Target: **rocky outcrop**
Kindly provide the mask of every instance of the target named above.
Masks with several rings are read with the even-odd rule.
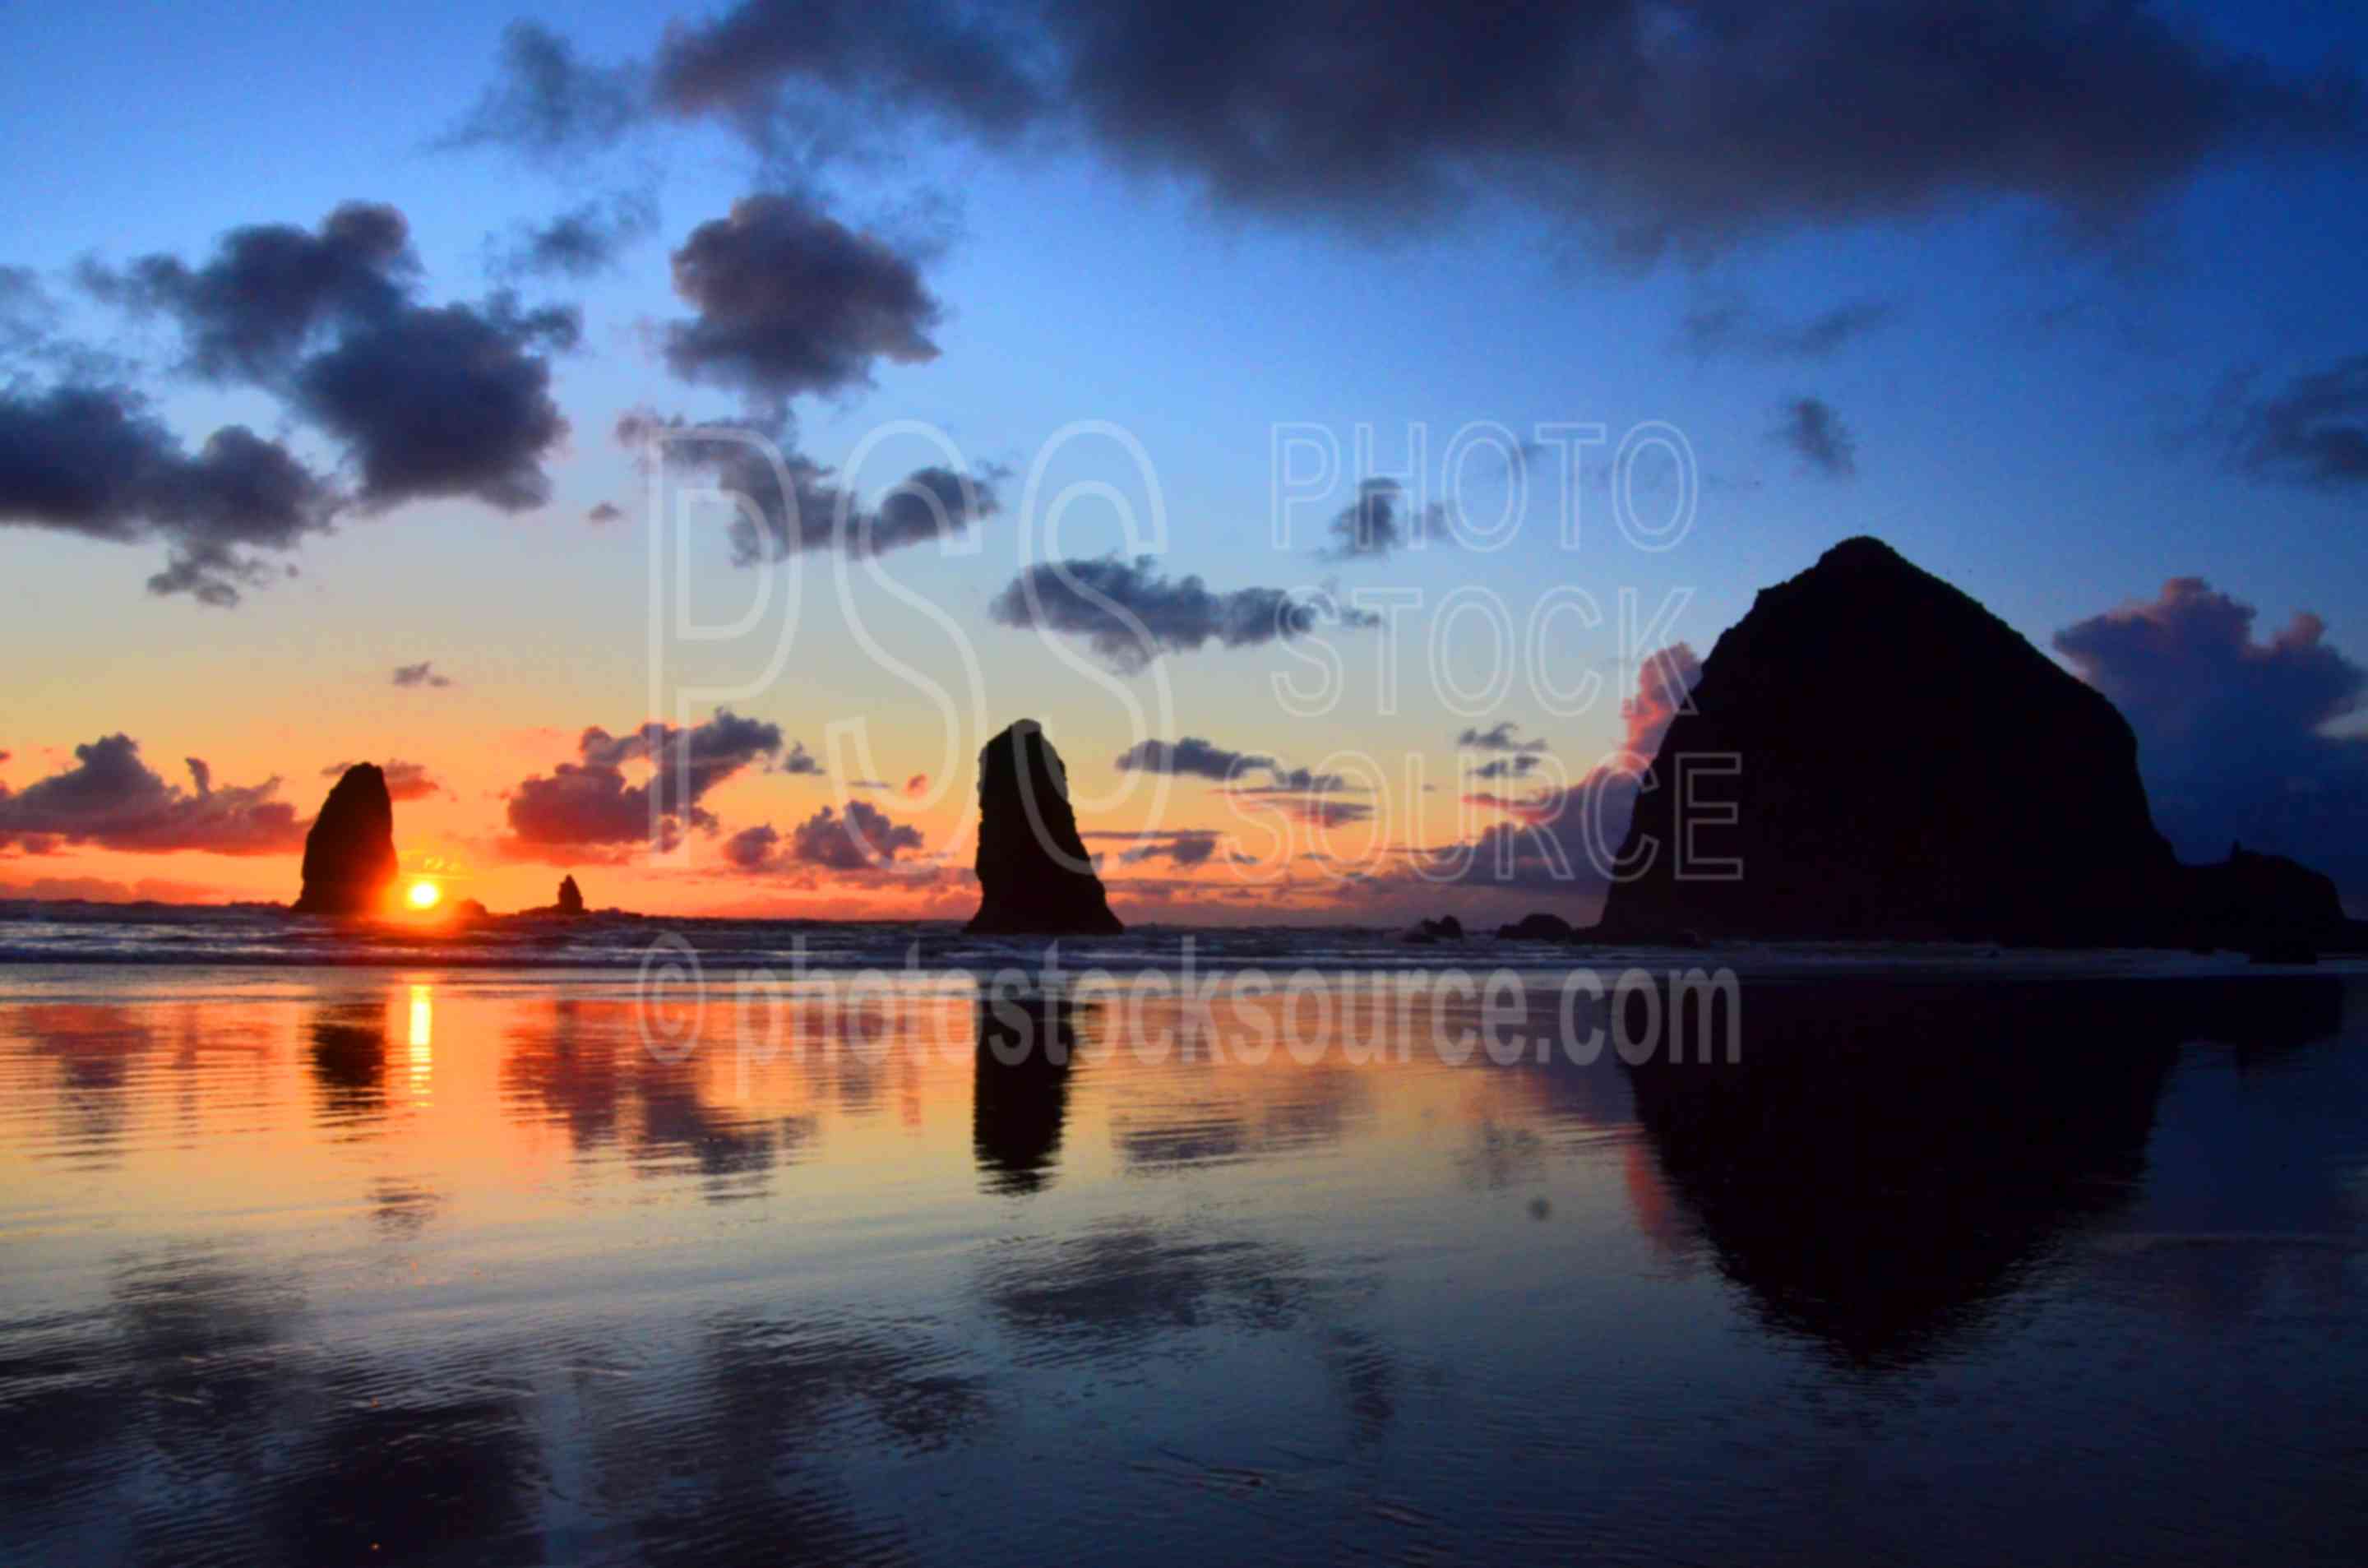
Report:
[[[580,915],[585,913],[585,902],[581,892],[572,874],[564,877],[558,888],[554,906],[557,912],[564,915]]]
[[[1458,917],[1452,914],[1436,919],[1422,918],[1402,937],[1401,940],[1417,945],[1429,945],[1443,941],[1463,941],[1465,937],[1465,932]]]
[[[383,913],[399,869],[392,829],[392,803],[382,770],[375,764],[360,763],[347,768],[332,789],[307,835],[302,862],[302,892],[292,907],[298,913],[348,915]]]
[[[1688,930],[1718,938],[1998,940],[2060,945],[2178,943],[2247,946],[2344,926],[2331,883],[2289,860],[2239,854],[2224,867],[2180,868],[2150,820],[2132,728],[2106,698],[2060,667],[1972,598],[1870,538],[1838,544],[1805,573],[1759,594],[1745,618],[1718,640],[1685,710],[1671,722],[1632,819],[1599,936],[1654,941]]]
[[[1500,926],[1497,933],[1498,940],[1570,942],[1577,936],[1577,929],[1567,921],[1549,912],[1534,912],[1517,922]]]
[[[990,740],[980,754],[980,825],[974,868],[981,888],[980,907],[965,929],[972,934],[1044,935],[1110,935],[1122,932],[1078,834],[1061,759],[1034,720],[1020,720]]]

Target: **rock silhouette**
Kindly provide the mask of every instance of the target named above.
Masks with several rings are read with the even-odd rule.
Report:
[[[298,913],[347,915],[381,912],[399,870],[392,829],[392,802],[382,770],[375,764],[359,763],[347,769],[331,790],[307,835],[302,869],[302,889],[292,909]]]
[[[1124,925],[1112,914],[1077,830],[1061,759],[1034,720],[1020,720],[992,738],[979,755],[981,821],[974,869],[981,886],[981,903],[965,930],[972,934],[1097,935],[1122,933]]]
[[[1517,922],[1500,926],[1496,933],[1499,940],[1568,942],[1578,934],[1567,920],[1548,912],[1533,912]]]
[[[2331,885],[2294,864],[2255,856],[2224,868],[2180,868],[2150,820],[2132,728],[2106,698],[2063,669],[1972,598],[1871,538],[1839,543],[1805,573],[1762,592],[1706,660],[1689,710],[1673,720],[1632,819],[1600,935],[1656,938],[1685,929],[1717,937],[1999,940],[2066,945],[2245,939],[2289,934],[2340,915]],[[1699,815],[1704,801],[1734,808],[1731,824]],[[1704,860],[1740,859],[1741,874],[1721,879]]]
[[[556,893],[555,907],[561,914],[578,915],[585,913],[585,902],[581,892],[572,874],[564,877]]]

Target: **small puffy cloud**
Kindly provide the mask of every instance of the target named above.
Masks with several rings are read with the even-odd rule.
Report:
[[[918,364],[937,358],[939,349],[928,335],[941,318],[941,306],[922,284],[917,263],[876,236],[848,230],[803,197],[769,191],[740,199],[728,216],[700,224],[673,256],[673,286],[696,314],[666,324],[662,347],[668,366],[682,379],[739,390],[768,409],[801,393],[833,393],[868,385],[875,360]]]
[[[1114,760],[1114,767],[1121,771],[1143,771],[1229,781],[1248,768],[1272,768],[1275,760],[1266,756],[1230,750],[1201,737],[1186,736],[1173,742],[1147,738],[1128,748]]]
[[[989,618],[1009,628],[1033,628],[1080,637],[1112,666],[1124,673],[1137,673],[1164,653],[1195,652],[1212,642],[1224,649],[1256,645],[1309,633],[1326,617],[1316,603],[1279,588],[1249,587],[1224,592],[1211,591],[1197,574],[1170,579],[1157,573],[1149,555],[1128,560],[1114,556],[1039,562],[1027,568],[988,603]],[[1376,627],[1381,619],[1367,612],[1329,606],[1334,622],[1350,628]]]
[[[1468,726],[1458,734],[1457,744],[1460,749],[1487,752],[1522,754],[1543,753],[1551,749],[1544,738],[1534,738],[1525,741],[1516,738],[1520,725],[1516,721],[1505,720],[1485,730]]]
[[[621,508],[612,502],[602,501],[590,507],[586,514],[586,520],[596,527],[620,520],[624,515]]]
[[[1144,835],[1144,840],[1120,855],[1121,863],[1135,865],[1164,858],[1180,869],[1199,866],[1212,859],[1217,848],[1218,835],[1212,831],[1185,830],[1163,835]]]
[[[1376,478],[1360,482],[1357,499],[1330,521],[1326,530],[1335,541],[1318,553],[1334,562],[1383,558],[1409,544],[1453,540],[1440,503],[1417,509],[1411,508],[1403,487],[1395,480]]]
[[[500,847],[513,858],[550,858],[553,853],[584,847],[617,851],[640,842],[671,849],[686,825],[713,833],[719,824],[700,802],[731,777],[780,756],[784,739],[779,726],[719,710],[709,722],[686,729],[654,722],[618,736],[596,726],[584,731],[578,741],[579,762],[557,764],[549,774],[528,778],[509,793],[507,812],[510,832]],[[647,765],[647,776],[640,782],[630,781],[625,769],[634,764]]]
[[[443,688],[449,687],[453,684],[450,678],[434,671],[432,661],[423,661],[417,664],[395,666],[392,676],[392,684],[397,687]]]
[[[276,777],[255,786],[214,786],[210,767],[197,757],[185,760],[192,786],[171,785],[140,759],[138,742],[119,733],[75,747],[75,766],[12,793],[0,786],[0,845],[10,842],[39,854],[61,843],[138,852],[196,851],[237,856],[288,853],[302,846],[304,826],[290,805],[275,798],[279,781]]]
[[[772,765],[771,771],[792,776],[821,776],[825,770],[802,741],[797,741]]]
[[[1526,777],[1539,767],[1543,761],[1541,756],[1533,752],[1523,752],[1495,758],[1469,770],[1471,778],[1485,779],[1518,778]]]
[[[810,869],[842,873],[872,871],[894,864],[900,851],[920,851],[925,844],[918,828],[894,823],[885,812],[863,801],[849,801],[842,812],[827,803],[792,828],[786,839],[768,823],[731,835],[723,844],[723,858],[738,870],[757,875]]]
[[[785,415],[764,415],[751,425],[690,421],[637,409],[619,418],[617,439],[649,460],[709,476],[719,488],[747,498],[756,513],[737,512],[728,528],[735,565],[749,566],[803,551],[836,549],[858,555],[873,555],[953,538],[1001,508],[992,472],[978,477],[931,465],[913,472],[869,508],[832,480],[832,472],[795,450],[793,427]]]
[[[1847,479],[1856,475],[1856,439],[1834,409],[1819,398],[1804,396],[1789,400],[1779,408],[1777,421],[1770,435],[1770,440],[1793,451],[1810,471],[1832,479]]]

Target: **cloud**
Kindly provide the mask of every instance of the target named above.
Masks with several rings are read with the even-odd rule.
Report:
[[[1034,627],[1083,638],[1094,651],[1122,673],[1138,673],[1162,653],[1197,651],[1212,641],[1227,649],[1307,634],[1326,617],[1315,603],[1268,586],[1212,593],[1196,574],[1170,580],[1155,572],[1150,555],[1127,560],[1116,556],[1039,562],[1026,569],[990,601],[987,613],[996,623],[1014,628]],[[1327,606],[1336,623],[1351,629],[1379,626],[1377,615]]]
[[[430,775],[424,765],[391,758],[381,765],[391,799],[397,802],[432,798],[446,791],[445,786]],[[321,777],[332,779],[339,778],[355,763],[338,762],[324,768]]]
[[[96,297],[140,314],[164,312],[181,325],[188,370],[211,381],[268,383],[281,378],[317,333],[336,321],[382,318],[400,311],[420,270],[402,212],[389,205],[351,200],[335,209],[314,232],[286,224],[245,225],[223,235],[211,260],[196,268],[169,255],[152,254],[118,271],[95,261],[83,264],[80,278]]]
[[[498,80],[438,145],[451,150],[496,145],[547,162],[573,161],[611,146],[631,130],[643,109],[640,74],[632,67],[602,67],[585,64],[566,40],[534,22],[518,21],[505,31]]]
[[[2257,849],[2290,854],[2333,875],[2349,894],[2368,890],[2368,735],[2330,733],[2328,726],[2368,706],[2368,671],[2326,642],[2324,623],[2305,611],[2263,641],[2255,638],[2256,610],[2196,577],[2170,579],[2155,599],[2128,604],[2058,631],[2053,646],[2127,716],[2139,739],[2139,760],[2157,825],[2188,860],[2218,859],[2233,839]]]
[[[1536,752],[1523,752],[1498,757],[1468,770],[1472,778],[1484,779],[1516,778],[1526,777],[1542,765],[1543,758]]]
[[[784,739],[779,726],[719,710],[710,721],[688,729],[654,722],[617,736],[598,726],[585,730],[578,741],[579,763],[558,763],[548,775],[524,779],[509,795],[507,812],[510,833],[501,847],[513,858],[548,858],[548,850],[619,847],[646,841],[664,851],[677,845],[685,824],[712,833],[720,825],[700,802],[715,788],[744,770],[780,756]],[[645,780],[630,784],[624,768],[633,763],[649,765]]]
[[[453,684],[450,677],[434,672],[432,661],[424,661],[414,665],[399,665],[393,670],[392,682],[395,687],[446,688]]]
[[[657,204],[650,191],[621,192],[604,200],[587,200],[566,210],[543,224],[521,224],[495,256],[495,270],[510,278],[554,276],[582,282],[614,267],[621,252],[651,233],[658,223]]]
[[[900,851],[917,851],[925,847],[921,832],[911,825],[895,824],[881,810],[861,801],[849,801],[842,813],[827,803],[792,828],[786,843],[769,824],[747,828],[726,838],[722,848],[725,860],[741,871],[760,874],[811,868],[840,872],[867,872],[892,865]]]
[[[359,480],[355,500],[374,510],[414,499],[470,496],[511,512],[542,505],[550,492],[541,463],[569,428],[552,397],[548,352],[572,349],[581,335],[580,318],[571,307],[526,308],[499,291],[480,304],[423,305],[413,297],[418,272],[403,214],[383,204],[348,202],[336,208],[315,232],[283,224],[241,227],[223,237],[211,259],[196,268],[161,253],[118,269],[87,262],[81,274],[92,294],[136,313],[162,312],[180,328],[187,370],[213,381],[257,385],[340,442]]]
[[[2279,393],[2246,402],[2237,409],[2230,435],[2232,458],[2239,470],[2256,478],[2332,490],[2368,483],[2368,353],[2345,358],[2326,369],[2294,377]]]
[[[1793,450],[1810,469],[1828,478],[1842,479],[1856,475],[1856,440],[1835,410],[1822,400],[1807,396],[1792,399],[1780,407],[1778,422],[1769,438]]]
[[[771,767],[770,771],[780,774],[797,776],[821,776],[825,770],[802,741],[798,741]]]
[[[1897,308],[1888,301],[1864,300],[1840,304],[1798,323],[1776,319],[1748,304],[1732,302],[1689,312],[1680,329],[1680,346],[1696,358],[1744,357],[1775,360],[1803,360],[1825,358],[1891,323]]]
[[[1142,842],[1120,856],[1122,864],[1137,864],[1165,858],[1179,868],[1194,867],[1209,861],[1216,851],[1218,836],[1213,831],[1184,830]]]
[[[596,527],[620,520],[624,515],[622,509],[612,502],[603,501],[594,505],[586,514],[586,520]]]
[[[635,409],[620,417],[615,432],[620,442],[679,472],[705,473],[718,488],[747,498],[758,514],[737,513],[727,529],[735,565],[748,566],[808,551],[840,549],[856,555],[876,555],[932,541],[949,540],[1001,509],[995,471],[976,477],[933,465],[914,471],[867,509],[823,467],[795,450],[794,427],[784,415],[761,415],[752,424],[699,422]]]
[[[274,799],[279,781],[276,777],[254,786],[213,786],[210,768],[199,758],[185,759],[192,788],[169,784],[140,760],[138,742],[120,733],[75,746],[76,766],[12,793],[0,786],[0,840],[39,853],[62,843],[146,853],[196,851],[235,856],[283,854],[302,847],[304,826],[290,804]]]
[[[1507,797],[1485,790],[1465,795],[1467,801],[1506,811],[1511,820],[1487,827],[1467,846],[1446,852],[1442,859],[1461,862],[1458,881],[1599,899],[1610,886],[1611,861],[1624,837],[1636,796],[1667,732],[1701,675],[1701,664],[1689,644],[1679,642],[1647,658],[1639,669],[1637,690],[1622,706],[1625,734],[1613,756],[1565,788],[1543,790],[1529,797]]]
[[[1081,138],[1129,171],[1176,179],[1235,212],[1392,234],[1489,198],[1521,199],[1571,222],[1619,256],[1702,253],[1786,228],[1918,220],[1939,210],[2003,199],[2037,203],[2078,233],[2117,229],[2182,187],[2205,165],[2241,154],[2260,159],[2353,144],[2361,124],[2356,82],[2345,74],[2295,78],[2141,6],[2043,0],[2004,7],[1965,0],[1774,6],[1616,0],[1526,12],[1518,25],[1453,0],[1411,0],[1344,26],[1337,5],[1301,0],[1186,8],[1047,0],[1008,16],[943,0],[909,0],[886,7],[746,0],[706,24],[670,31],[655,69],[655,97],[670,112],[723,119],[775,156],[825,156],[912,124],[1000,144],[1032,131]]]
[[[1338,542],[1318,552],[1323,558],[1337,562],[1383,558],[1407,544],[1452,540],[1442,505],[1436,503],[1409,515],[1404,488],[1394,479],[1367,479],[1360,483],[1358,499],[1333,518],[1326,530]]]
[[[1247,768],[1273,768],[1275,760],[1269,756],[1229,750],[1200,737],[1185,736],[1172,743],[1153,738],[1142,740],[1121,754],[1112,764],[1120,771],[1137,770],[1178,776],[1194,776],[1219,781],[1230,781]]]
[[[580,334],[580,320],[571,309],[549,308],[521,313],[498,296],[489,306],[409,307],[357,326],[336,346],[300,366],[294,381],[296,406],[346,442],[360,472],[359,500],[377,509],[424,497],[472,497],[508,512],[538,507],[549,500],[550,483],[541,462],[569,429],[551,394],[551,367],[535,347],[572,348]]]
[[[194,455],[149,415],[139,394],[120,387],[67,385],[39,392],[0,391],[0,526],[35,527],[109,542],[161,541],[166,548],[166,567],[147,582],[154,595],[190,594],[201,603],[223,608],[238,603],[242,588],[267,579],[271,569],[256,551],[288,551],[307,535],[328,529],[339,501],[333,488],[279,444],[235,425],[218,429]]]
[[[668,367],[684,380],[737,389],[768,410],[802,393],[833,393],[869,385],[875,360],[921,364],[939,353],[928,333],[940,320],[942,307],[922,284],[917,264],[876,236],[849,230],[802,197],[769,191],[742,198],[726,217],[701,223],[672,256],[674,288],[698,313],[666,324],[662,346]]]
[[[928,776],[925,773],[916,773],[908,777],[904,785],[904,793],[908,798],[918,798],[926,792],[928,785]]]
[[[1542,737],[1520,742],[1514,737],[1520,725],[1515,720],[1501,721],[1485,731],[1474,727],[1467,727],[1459,733],[1456,744],[1460,749],[1518,754],[1544,753],[1550,749],[1548,742]]]

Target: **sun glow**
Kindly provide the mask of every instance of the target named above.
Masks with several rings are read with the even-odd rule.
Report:
[[[423,880],[413,882],[408,890],[407,900],[412,908],[423,910],[434,907],[440,900],[440,890],[435,882]]]

